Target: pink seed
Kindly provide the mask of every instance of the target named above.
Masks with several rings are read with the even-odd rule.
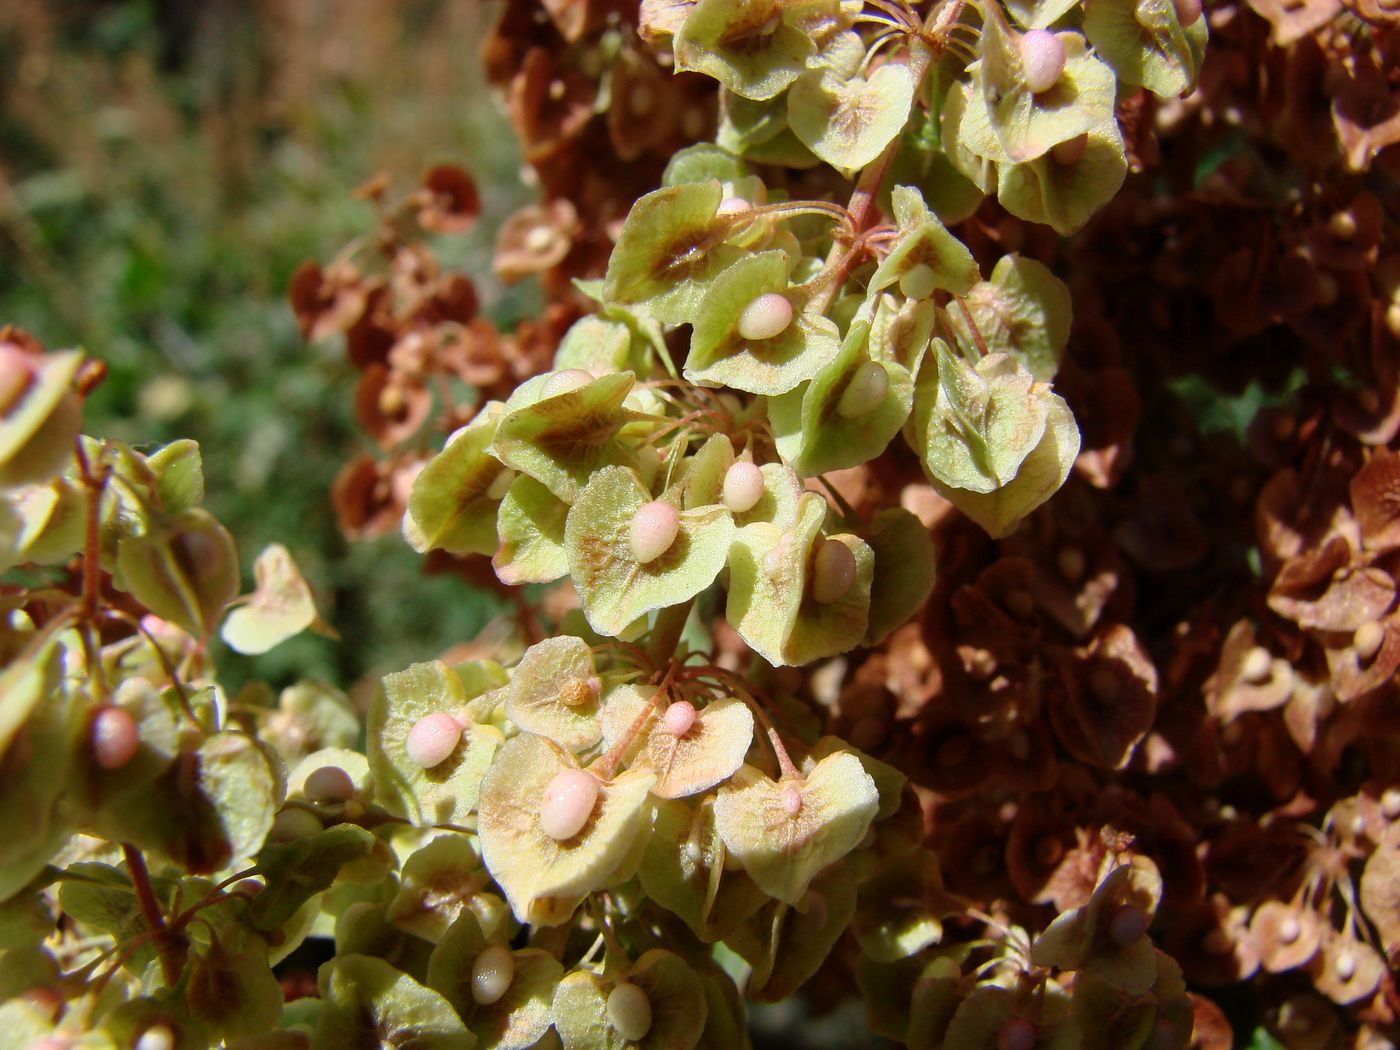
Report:
[[[793,307],[787,298],[775,291],[755,297],[744,309],[737,322],[737,332],[742,339],[750,341],[761,341],[776,337],[787,329],[793,319]]]
[[[347,801],[355,795],[355,785],[348,772],[339,766],[327,765],[312,771],[303,782],[303,793],[310,801],[324,803],[338,803]]]
[[[1052,88],[1059,80],[1064,70],[1066,55],[1063,41],[1051,30],[1038,29],[1029,31],[1022,36],[1018,45],[1027,87],[1034,94],[1040,94]]]
[[[803,797],[800,789],[795,783],[788,783],[783,788],[781,794],[781,801],[784,812],[791,818],[796,818],[800,813],[803,807]]]
[[[676,737],[681,737],[690,731],[697,719],[697,711],[689,701],[680,700],[670,704],[662,717],[662,725],[666,732]]]
[[[645,504],[634,514],[629,527],[629,539],[632,553],[639,564],[647,564],[658,558],[671,548],[678,535],[680,526],[678,510],[670,504],[659,500]]]
[[[445,712],[436,712],[419,718],[407,734],[406,749],[409,760],[421,768],[433,768],[447,759],[457,747],[463,732],[463,726],[451,715]]]
[[[751,509],[758,503],[764,492],[764,480],[761,469],[754,463],[741,460],[734,463],[729,467],[724,477],[722,501],[727,509],[736,514],[745,512]]]
[[[544,831],[552,840],[561,841],[572,838],[580,832],[590,817],[598,799],[600,784],[596,777],[581,769],[564,769],[554,776],[545,790],[541,804],[540,821]]]
[[[819,546],[814,560],[811,593],[813,600],[821,604],[829,604],[841,600],[849,593],[854,584],[857,572],[857,565],[853,554],[848,546],[840,540],[826,540]]]
[[[134,758],[140,746],[140,739],[136,723],[131,714],[123,708],[115,705],[104,705],[95,712],[90,729],[90,739],[94,758],[101,768],[111,770],[122,768]]]

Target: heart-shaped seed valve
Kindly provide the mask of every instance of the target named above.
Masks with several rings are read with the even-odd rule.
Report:
[[[333,765],[321,766],[309,774],[303,783],[303,795],[312,802],[333,804],[347,801],[355,795],[355,786],[351,777],[343,768]]]
[[[674,543],[679,532],[679,514],[675,507],[668,503],[658,500],[646,504],[637,510],[631,521],[629,529],[629,540],[633,555],[639,564],[647,564],[664,554]]]
[[[606,1007],[609,1020],[615,1030],[623,1039],[633,1042],[640,1042],[651,1029],[653,1020],[652,1005],[644,990],[637,985],[629,982],[619,982],[609,994]]]
[[[140,746],[140,738],[135,720],[127,710],[117,705],[105,705],[97,710],[93,717],[90,730],[90,741],[94,759],[101,768],[111,770],[122,768],[134,758]]]
[[[732,464],[726,472],[723,483],[722,501],[727,509],[736,514],[743,513],[751,509],[758,503],[764,492],[764,481],[761,469],[753,462],[740,460]]]
[[[846,544],[838,540],[822,540],[817,550],[813,563],[811,594],[813,600],[821,604],[829,604],[840,600],[848,594],[855,582],[857,567],[854,556]]]
[[[853,419],[867,415],[882,403],[889,389],[888,375],[884,367],[873,361],[866,361],[856,369],[838,401],[837,412],[842,418]]]
[[[750,341],[761,341],[773,338],[785,331],[792,322],[793,310],[790,300],[779,293],[774,292],[761,295],[752,300],[742,311],[737,322],[737,331],[741,338]]]
[[[689,701],[680,700],[671,703],[667,708],[662,718],[662,725],[665,731],[675,737],[681,737],[690,731],[697,719],[697,713],[695,708]]]
[[[406,750],[410,761],[422,768],[432,768],[442,763],[454,752],[461,738],[463,727],[453,716],[445,712],[436,712],[418,719],[407,735]]]
[[[588,821],[595,807],[601,785],[596,777],[581,769],[564,769],[554,776],[545,789],[540,808],[540,823],[546,835],[559,842],[572,838],[579,833]]]
[[[500,1000],[509,988],[515,974],[515,959],[511,951],[505,945],[490,945],[477,955],[472,967],[471,990],[474,1001],[481,1005],[491,1005]]]
[[[1033,94],[1040,94],[1052,88],[1059,80],[1064,70],[1066,55],[1064,44],[1052,30],[1035,29],[1027,32],[1021,37],[1018,46],[1026,85]]]
[[[997,1031],[997,1050],[1034,1050],[1036,1039],[1036,1031],[1034,1025],[1024,1018],[1013,1017],[1003,1023]]]

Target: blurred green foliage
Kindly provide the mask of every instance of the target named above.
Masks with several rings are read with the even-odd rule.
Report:
[[[395,669],[472,637],[495,610],[494,600],[450,578],[421,579],[421,560],[396,536],[351,546],[337,531],[328,495],[336,471],[363,445],[350,411],[355,380],[338,343],[304,345],[285,299],[287,280],[302,259],[328,260],[349,240],[373,229],[373,212],[351,190],[377,171],[410,182],[433,162],[458,161],[475,173],[483,192],[484,219],[471,234],[438,243],[443,261],[472,275],[492,316],[506,323],[531,306],[527,293],[505,293],[490,273],[490,249],[500,220],[527,198],[510,129],[483,83],[476,53],[495,9],[475,0],[329,0],[64,2],[6,0],[0,9],[0,96],[0,320],[26,327],[49,346],[82,345],[109,365],[108,379],[88,405],[88,431],[148,446],[188,435],[203,445],[210,507],[238,537],[245,575],[262,546],[277,539],[292,549],[343,644],[304,635],[251,664],[229,654],[229,685],[254,672],[275,682],[310,674],[348,685],[369,670]]]

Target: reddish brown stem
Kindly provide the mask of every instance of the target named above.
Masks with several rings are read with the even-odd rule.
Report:
[[[143,918],[150,932],[157,951],[163,978],[168,987],[174,987],[180,978],[181,967],[175,952],[163,914],[157,901],[144,858],[138,849],[129,843],[122,843],[121,847]]]

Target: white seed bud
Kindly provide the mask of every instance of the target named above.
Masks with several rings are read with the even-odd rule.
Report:
[[[581,769],[564,769],[554,776],[546,788],[541,802],[540,819],[541,825],[546,834],[557,841],[567,840],[578,834],[591,816],[599,794],[600,784],[597,778]]]
[[[783,786],[781,794],[781,802],[784,812],[791,818],[798,817],[803,807],[803,800],[801,790],[796,783],[789,783]]]
[[[1400,789],[1392,788],[1385,789],[1380,798],[1380,806],[1383,816],[1388,820],[1394,820],[1400,817]]]
[[[95,712],[90,726],[90,741],[94,759],[101,768],[111,770],[122,768],[134,758],[140,747],[140,738],[135,720],[126,709],[115,705],[104,705]]]
[[[634,514],[629,527],[629,539],[632,552],[638,563],[645,564],[655,560],[671,548],[677,537],[680,525],[678,511],[670,504],[659,500],[645,504]]]
[[[751,509],[758,503],[764,492],[764,479],[760,468],[752,462],[740,460],[732,464],[726,472],[723,483],[722,503],[733,513],[743,513]]]
[[[920,300],[928,298],[936,288],[936,276],[932,268],[925,263],[917,263],[903,274],[899,280],[899,286],[901,293],[909,299]]]
[[[1078,163],[1087,150],[1088,140],[1088,133],[1081,134],[1065,141],[1057,144],[1050,149],[1051,156],[1055,163],[1068,167]]]
[[[1370,621],[1357,628],[1353,635],[1352,646],[1359,658],[1363,661],[1370,661],[1380,649],[1385,639],[1385,628],[1380,622]]]
[[[323,828],[321,820],[314,814],[302,808],[292,807],[281,810],[276,816],[267,838],[274,842],[289,842],[319,833]]]
[[[737,323],[737,330],[740,337],[750,341],[760,341],[774,338],[786,330],[792,321],[793,309],[789,299],[778,293],[766,293],[755,298],[742,310]]]
[[[541,400],[563,395],[578,389],[593,381],[593,377],[588,371],[581,369],[566,369],[557,372],[550,376],[541,389]]]
[[[1292,944],[1296,942],[1301,934],[1301,924],[1295,916],[1289,914],[1280,924],[1278,930],[1279,939],[1285,944]]]
[[[1118,946],[1125,947],[1134,943],[1145,933],[1149,923],[1149,917],[1145,910],[1133,904],[1122,904],[1115,909],[1109,921],[1108,938]]]
[[[680,700],[670,704],[662,717],[662,725],[665,731],[674,737],[681,737],[690,731],[697,719],[697,711],[689,701]]]
[[[1337,977],[1343,982],[1349,982],[1356,974],[1356,961],[1352,951],[1346,950],[1336,956],[1334,967]]]
[[[1241,669],[1241,678],[1250,684],[1261,684],[1269,678],[1272,668],[1272,657],[1268,650],[1258,645],[1249,650],[1244,659]]]
[[[1033,1050],[1036,1040],[1036,1031],[1034,1025],[1024,1018],[1012,1017],[1001,1025],[997,1033],[997,1050]]]
[[[848,546],[839,540],[826,540],[821,543],[814,558],[811,589],[812,599],[821,604],[831,604],[844,598],[854,585],[857,569],[855,558]]]
[[[433,768],[447,759],[456,749],[463,733],[463,725],[447,712],[434,712],[417,720],[408,733],[405,746],[409,760],[421,768]]]
[[[508,467],[500,471],[491,482],[487,490],[487,497],[492,500],[499,500],[504,498],[517,476],[516,472]]]
[[[509,988],[515,974],[515,958],[509,948],[502,945],[490,945],[478,954],[473,964],[471,980],[471,994],[477,1004],[490,1005],[500,1000]]]
[[[158,1024],[146,1030],[135,1043],[134,1050],[173,1050],[175,1043],[174,1035],[166,1025]]]
[[[1018,46],[1026,84],[1032,94],[1039,94],[1048,90],[1056,84],[1063,73],[1066,57],[1064,44],[1052,30],[1035,29],[1027,32],[1021,37]]]
[[[722,216],[741,214],[752,209],[752,204],[747,200],[738,196],[724,198],[718,206],[716,214]]]
[[[653,1020],[652,1006],[645,992],[638,985],[628,982],[619,982],[608,996],[606,1008],[609,1020],[615,1031],[626,1041],[640,1042],[651,1029]]]
[[[312,771],[306,778],[303,784],[303,793],[310,801],[324,803],[338,803],[347,801],[355,795],[355,785],[348,772],[339,766],[327,765]]]
[[[857,368],[838,401],[837,410],[840,417],[852,419],[867,415],[882,403],[889,389],[889,377],[883,366],[873,361],[866,361]]]

